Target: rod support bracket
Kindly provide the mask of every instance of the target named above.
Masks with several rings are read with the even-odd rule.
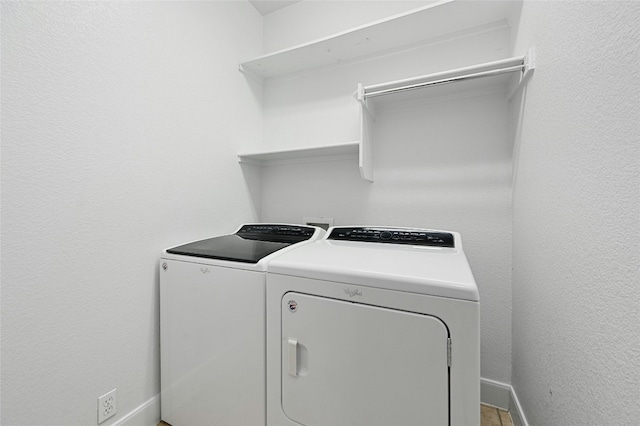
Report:
[[[524,58],[524,67],[523,74],[527,74],[529,71],[534,70],[536,66],[536,62],[535,47],[533,46],[528,49],[527,53]]]
[[[511,101],[514,95],[520,91],[532,76],[535,69],[536,64],[535,47],[533,46],[528,49],[527,53],[523,59],[523,68],[521,77],[519,81],[510,91],[507,97],[507,101]]]
[[[365,101],[365,93],[364,86],[362,83],[358,83],[357,87],[356,96],[356,100],[362,104],[364,105]]]

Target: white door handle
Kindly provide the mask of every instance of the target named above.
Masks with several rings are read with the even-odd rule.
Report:
[[[288,338],[288,371],[289,375],[293,376],[297,376],[297,345],[298,343],[296,339]]]

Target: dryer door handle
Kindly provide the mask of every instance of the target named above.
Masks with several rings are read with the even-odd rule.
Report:
[[[298,343],[296,339],[290,338],[288,340],[288,371],[289,375],[293,376],[297,376],[297,361]]]

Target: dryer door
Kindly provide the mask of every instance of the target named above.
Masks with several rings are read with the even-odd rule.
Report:
[[[291,292],[282,298],[282,408],[290,419],[303,425],[391,425],[448,424],[449,400],[447,353],[448,328],[439,319],[431,316]]]

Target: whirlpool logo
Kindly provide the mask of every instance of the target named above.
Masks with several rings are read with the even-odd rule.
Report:
[[[362,296],[362,291],[358,289],[356,289],[344,288],[344,293],[350,297],[352,298],[358,296]]]

